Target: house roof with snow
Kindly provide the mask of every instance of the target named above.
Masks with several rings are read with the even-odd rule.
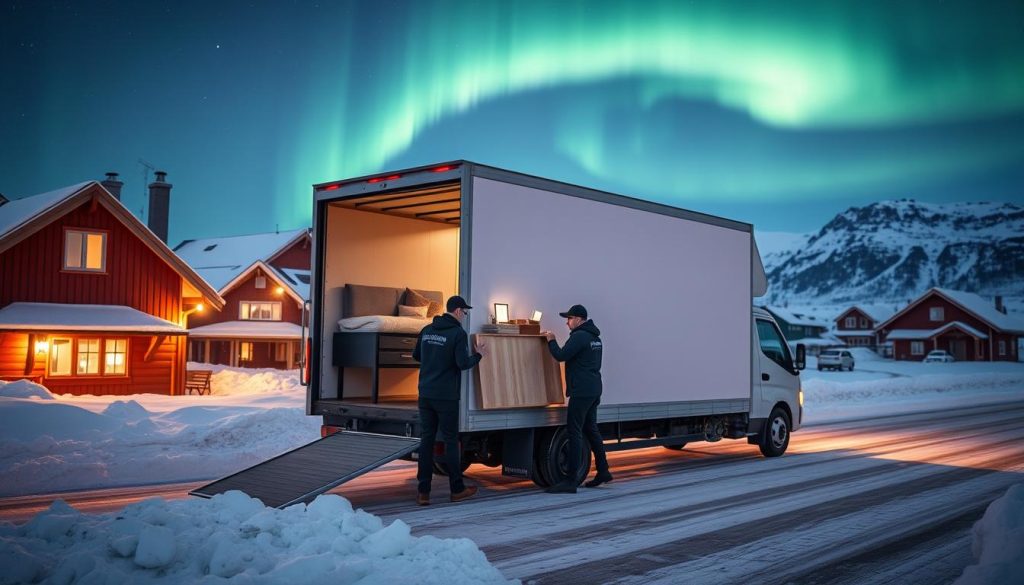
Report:
[[[170,335],[182,335],[187,332],[185,328],[176,324],[126,306],[115,305],[64,304],[56,303],[14,302],[0,309],[0,330],[13,331],[103,332],[157,334]]]
[[[845,317],[851,310],[858,310],[873,321],[872,325],[886,321],[897,313],[898,309],[896,306],[879,304],[857,304],[847,309],[841,313],[835,319],[836,322]]]
[[[292,298],[301,305],[308,296],[308,280],[304,287],[298,286],[302,283],[285,277],[282,272],[260,260],[258,260],[251,265],[240,271],[229,281],[221,288],[221,293],[225,294],[233,288],[246,281],[247,277],[255,272],[260,271],[268,276],[284,289],[285,293],[292,297]],[[305,296],[300,294],[301,290],[305,292]]]
[[[271,261],[294,243],[309,236],[306,228],[295,230],[183,241],[173,250],[223,294],[239,282],[240,277],[251,270],[256,262],[261,262],[266,270],[273,273],[281,283],[302,299],[309,298],[308,277],[306,282],[289,274],[288,270],[297,270],[308,274],[308,270],[280,269],[270,266]]]
[[[301,339],[301,326],[290,322],[282,321],[266,321],[250,320],[248,321],[232,321],[215,323],[190,329],[188,334],[193,338],[232,338],[261,339]]]
[[[178,256],[157,236],[97,181],[88,181],[53,191],[10,201],[0,206],[0,252],[4,252],[64,215],[91,199],[106,209],[148,246],[155,254],[181,275],[186,285],[186,291],[190,296],[201,297],[219,310],[224,304],[224,300],[202,276]]]
[[[939,335],[951,329],[959,329],[978,339],[987,339],[988,335],[965,323],[958,321],[953,321],[937,328],[929,330],[919,329],[899,329],[893,330],[887,335],[887,339],[914,340],[926,340]]]
[[[777,317],[785,321],[791,325],[822,328],[828,330],[829,324],[823,321],[819,321],[813,317],[799,313],[793,312],[787,309],[774,306],[767,306],[762,307]]]
[[[936,287],[932,288],[885,321],[876,327],[881,329],[922,302],[933,294],[937,294],[952,303],[971,313],[982,321],[1001,331],[1011,333],[1024,334],[1024,318],[1003,313],[997,310],[992,302],[977,294],[943,288]]]

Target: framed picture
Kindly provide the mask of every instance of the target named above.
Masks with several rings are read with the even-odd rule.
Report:
[[[494,303],[494,311],[495,319],[496,323],[507,323],[509,320],[509,305],[504,303]]]

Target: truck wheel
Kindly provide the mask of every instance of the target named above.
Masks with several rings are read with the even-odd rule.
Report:
[[[766,457],[777,457],[782,455],[787,449],[790,437],[790,423],[789,418],[784,410],[776,406],[772,411],[768,419],[762,429],[759,444],[761,453]]]
[[[543,479],[550,485],[557,484],[569,478],[566,468],[566,457],[568,449],[568,434],[564,426],[544,434],[539,445],[535,465]],[[588,444],[584,439],[581,454],[582,463],[575,479],[575,484],[579,485],[586,478],[590,471],[592,455]]]
[[[674,451],[680,451],[684,449],[686,445],[686,443],[679,443],[681,444],[664,445],[662,446],[666,449]]]

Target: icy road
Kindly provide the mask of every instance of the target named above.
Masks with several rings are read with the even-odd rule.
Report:
[[[501,477],[497,470],[474,465],[466,475],[482,487],[480,497],[458,505],[448,504],[445,478],[435,478],[434,505],[421,509],[412,504],[415,488],[413,464],[400,461],[348,484],[337,492],[386,521],[401,517],[419,535],[472,538],[504,575],[538,583],[705,583],[728,582],[765,583],[937,583],[953,581],[971,560],[969,528],[989,504],[1012,484],[1024,481],[1024,399],[1007,403],[808,426],[794,435],[787,455],[777,459],[763,459],[755,447],[740,440],[698,444],[679,453],[658,448],[611,454],[614,483],[570,496],[540,493],[530,482]],[[101,490],[62,495],[69,503],[89,512],[110,511],[147,496],[180,497],[194,484]],[[0,499],[0,519],[22,519],[48,505],[53,495]]]

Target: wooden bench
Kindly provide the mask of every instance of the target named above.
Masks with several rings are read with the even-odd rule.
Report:
[[[187,394],[192,394],[194,391],[200,395],[207,394],[211,394],[210,378],[211,380],[212,370],[188,370],[187,373],[185,386]]]

